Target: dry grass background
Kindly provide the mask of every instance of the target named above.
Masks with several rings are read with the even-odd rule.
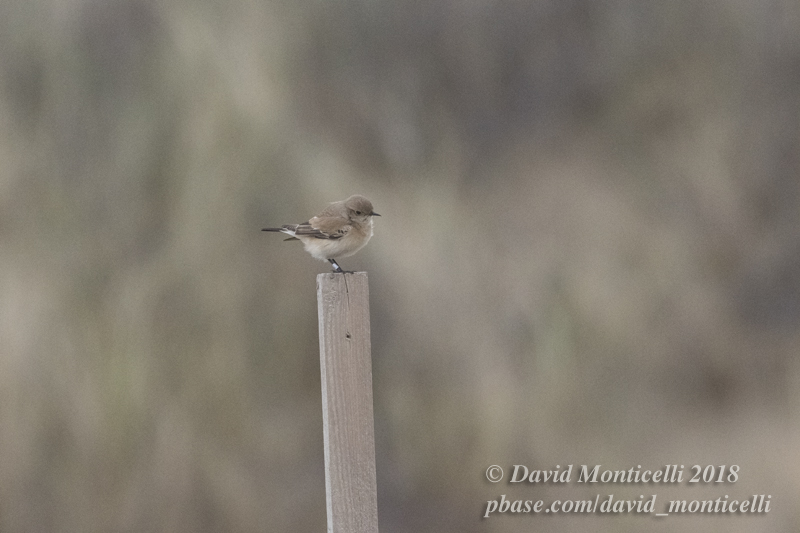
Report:
[[[324,531],[325,513],[314,275],[328,268],[258,229],[264,225],[296,221],[353,192],[368,195],[382,215],[370,246],[342,266],[370,272],[380,522],[382,532],[641,531],[800,531],[800,361],[800,6],[791,0],[638,2],[623,0],[513,1],[275,1],[10,0],[0,6],[0,531]],[[487,499],[592,497],[597,493],[665,499],[772,494],[772,512],[762,517],[682,516],[673,518],[541,516],[479,518]],[[602,464],[612,468],[740,464],[740,482],[726,487],[491,485],[483,477],[488,464],[538,466]]]

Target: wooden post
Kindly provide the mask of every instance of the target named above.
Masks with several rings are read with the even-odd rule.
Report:
[[[328,533],[378,533],[377,490],[375,462],[368,280],[366,272],[318,274],[317,281],[325,466]]]

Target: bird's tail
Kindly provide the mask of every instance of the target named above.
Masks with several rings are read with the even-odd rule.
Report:
[[[284,241],[300,240],[293,236],[295,233],[285,226],[280,228],[263,228],[262,231],[277,232],[285,233],[291,237],[284,239]]]

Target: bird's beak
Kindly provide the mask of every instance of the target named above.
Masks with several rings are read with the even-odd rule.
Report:
[[[372,211],[371,216],[381,216],[380,214],[373,212]]]

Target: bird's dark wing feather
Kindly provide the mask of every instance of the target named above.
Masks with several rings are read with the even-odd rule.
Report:
[[[319,229],[315,228],[308,224],[299,224],[294,229],[295,235],[302,236],[308,236],[323,239],[339,238],[341,236],[335,236],[327,233]]]
[[[263,231],[271,231],[287,233],[291,235],[312,237],[320,239],[328,239],[333,240],[342,238],[349,233],[351,227],[348,223],[347,219],[340,217],[325,217],[327,218],[314,217],[309,221],[299,224],[295,224],[285,225],[280,228],[264,228]],[[292,237],[284,240],[292,240],[296,237]]]
[[[321,239],[338,239],[343,237],[348,234],[350,227],[346,219],[338,217],[330,217],[326,218],[314,217],[308,222],[298,226],[295,231],[296,235],[306,235]]]

